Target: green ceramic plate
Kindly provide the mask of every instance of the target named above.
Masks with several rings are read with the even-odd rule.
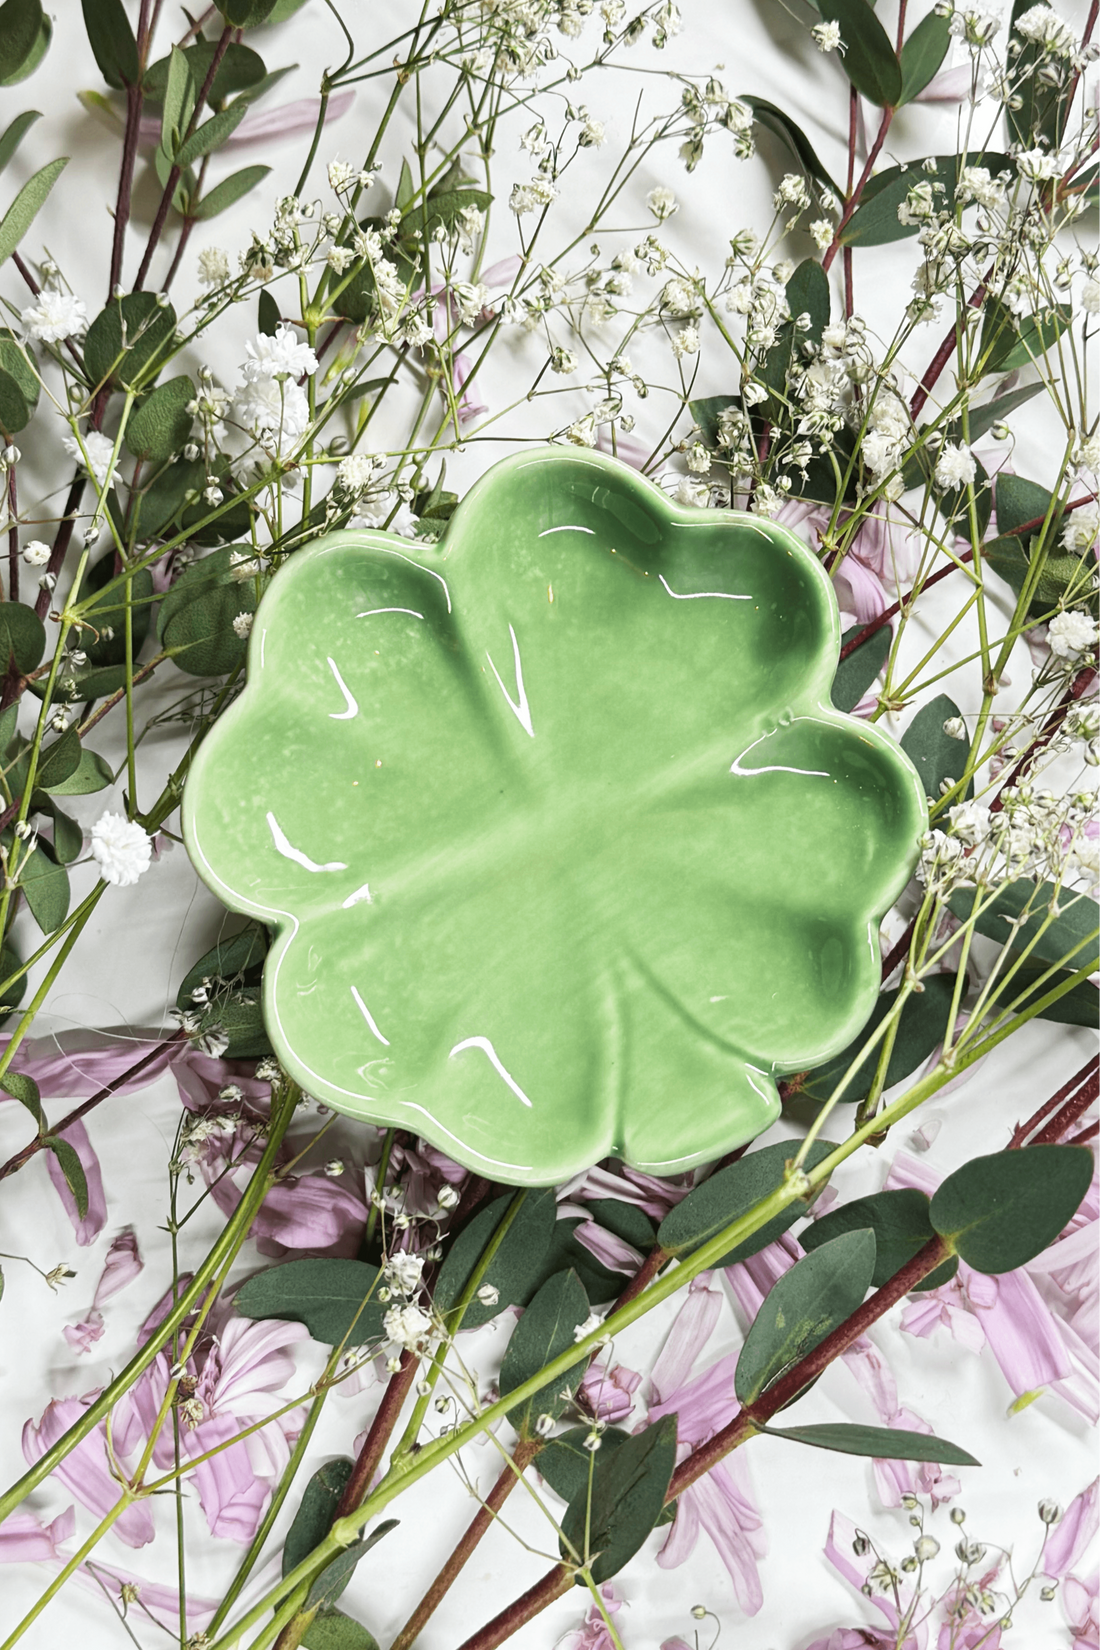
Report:
[[[683,1170],[754,1138],[778,1115],[777,1075],[807,1068],[843,1048],[867,1020],[879,981],[878,921],[910,876],[927,813],[917,774],[891,739],[829,705],[840,630],[832,586],[816,559],[792,533],[747,514],[681,509],[624,465],[594,454],[550,448],[502,461],[468,493],[438,548],[371,531],[335,533],[290,558],[262,601],[251,637],[247,688],[202,744],[184,795],[185,840],[201,876],[230,907],[258,917],[277,931],[264,974],[266,1026],[281,1060],[303,1087],[341,1112],[413,1130],[470,1167],[505,1183],[553,1184],[613,1153],[657,1175]]]

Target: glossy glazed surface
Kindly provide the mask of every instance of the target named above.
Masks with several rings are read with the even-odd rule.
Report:
[[[761,1133],[778,1113],[776,1079],[842,1049],[867,1018],[878,984],[877,922],[910,876],[926,816],[922,789],[908,760],[887,736],[829,706],[840,629],[833,589],[815,557],[788,531],[753,516],[679,508],[625,466],[591,453],[547,449],[504,460],[469,492],[438,549],[373,531],[336,533],[290,559],[263,599],[251,638],[247,689],[203,743],[184,794],[184,833],[198,871],[222,900],[278,929],[265,972],[265,1018],[280,1059],[309,1092],[345,1113],[414,1130],[468,1166],[506,1183],[552,1184],[612,1153],[662,1175],[711,1159]]]

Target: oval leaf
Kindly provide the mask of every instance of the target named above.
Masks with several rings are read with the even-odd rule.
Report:
[[[0,264],[6,261],[16,249],[45,201],[61,172],[68,163],[68,157],[62,157],[49,163],[32,176],[19,192],[0,224]]]
[[[158,385],[128,420],[124,438],[130,452],[142,460],[161,462],[168,460],[184,446],[191,432],[193,416],[187,409],[195,400],[195,386],[188,376],[182,375]]]
[[[589,1300],[575,1272],[571,1270],[554,1275],[531,1300],[511,1337],[499,1373],[499,1390],[503,1397],[530,1378],[575,1343],[575,1331],[589,1315]],[[538,1419],[545,1414],[557,1419],[579,1384],[585,1368],[583,1359],[562,1377],[544,1387],[507,1413],[509,1422],[522,1439],[534,1436]]]
[[[25,675],[38,666],[45,650],[46,635],[44,625],[30,606],[19,602],[10,601],[0,604],[0,670],[14,670]]]
[[[942,1465],[981,1466],[980,1462],[965,1450],[933,1435],[898,1429],[838,1423],[779,1429],[770,1427],[760,1429],[770,1436],[783,1437],[818,1448],[882,1459],[901,1459],[933,1462]]]
[[[975,1158],[948,1177],[933,1196],[929,1213],[934,1229],[951,1242],[962,1259],[979,1272],[995,1274],[1016,1270],[1043,1251],[1067,1225],[1087,1193],[1093,1173],[1093,1155],[1086,1147],[1042,1145]]]
[[[377,1269],[367,1263],[348,1259],[316,1258],[296,1260],[260,1273],[245,1281],[235,1296],[235,1306],[242,1315],[254,1319],[281,1319],[305,1324],[312,1338],[324,1344],[353,1347],[384,1338],[383,1305],[376,1299],[379,1275]]]
[[[845,49],[840,57],[841,65],[853,86],[864,96],[880,107],[896,106],[901,102],[903,86],[902,69],[889,38],[867,0],[816,0],[822,18],[839,23]]]
[[[969,740],[965,735],[960,739],[944,731],[945,722],[960,718],[959,707],[945,694],[937,697],[921,709],[902,737],[901,744],[917,771],[925,790],[925,795],[934,802],[940,798],[944,783],[953,786],[962,778],[969,756]],[[960,800],[968,799],[974,793],[972,776]]]
[[[756,1151],[718,1171],[692,1190],[665,1218],[658,1231],[658,1242],[668,1254],[684,1259],[783,1185],[787,1162],[796,1154],[798,1142],[783,1141]],[[805,1204],[796,1200],[714,1264],[720,1268],[745,1259],[765,1248],[806,1213]],[[813,1167],[836,1148],[832,1141],[816,1140],[807,1155],[807,1168]]]
[[[870,1228],[876,1238],[876,1256],[871,1281],[872,1287],[881,1288],[936,1234],[929,1218],[929,1198],[916,1188],[898,1188],[857,1199],[831,1211],[814,1222],[800,1234],[799,1242],[806,1251],[813,1251],[845,1232]],[[958,1270],[958,1259],[953,1256],[914,1287],[928,1290],[948,1281]]]
[[[354,1469],[354,1462],[349,1458],[337,1458],[322,1465],[312,1476],[306,1487],[283,1546],[281,1573],[284,1577],[297,1567],[327,1536],[345,1489]]]
[[[528,1192],[490,1260],[478,1287],[496,1293],[496,1298],[483,1301],[475,1297],[467,1304],[460,1323],[468,1330],[488,1321],[511,1305],[525,1305],[536,1286],[555,1226],[556,1203],[552,1189]],[[506,1194],[478,1212],[459,1234],[443,1262],[434,1293],[434,1306],[443,1315],[454,1311],[467,1284],[515,1198]]]
[[[571,1548],[582,1556],[595,1555],[589,1572],[596,1585],[609,1580],[635,1555],[661,1518],[676,1458],[676,1417],[670,1415],[625,1440],[601,1462],[602,1449],[596,1454],[591,1488],[586,1484],[569,1506],[562,1521],[562,1556],[569,1559]]]

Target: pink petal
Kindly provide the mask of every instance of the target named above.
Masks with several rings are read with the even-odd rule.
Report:
[[[489,288],[510,286],[522,268],[522,260],[519,254],[513,254],[491,265],[481,276],[482,283]]]
[[[1002,1274],[991,1280],[997,1284],[996,1302],[990,1307],[977,1306],[978,1316],[988,1342],[1014,1395],[1018,1396],[1070,1375],[1073,1365],[1066,1352],[1059,1325],[1025,1270]]]
[[[11,1068],[34,1078],[44,1099],[59,1098],[87,1099],[161,1046],[158,1042],[113,1039],[85,1049],[79,1045],[87,1040],[87,1033],[72,1033],[60,1038],[29,1039],[22,1044]],[[168,1066],[176,1045],[165,1048],[136,1079],[115,1091],[118,1095],[140,1092],[151,1085]],[[8,1045],[9,1037],[0,1039],[0,1052]]]
[[[185,1437],[186,1447],[190,1455],[199,1455],[220,1445],[228,1446],[195,1467],[190,1477],[199,1497],[212,1536],[248,1544],[254,1537],[270,1494],[270,1486],[255,1477],[245,1442],[228,1443],[241,1429],[236,1416],[211,1416]]]
[[[133,1227],[127,1225],[113,1240],[104,1263],[104,1268],[96,1289],[93,1305],[98,1307],[121,1291],[140,1274],[144,1266]]]
[[[87,1509],[101,1518],[117,1504],[121,1487],[110,1474],[102,1428],[98,1428],[79,1443],[55,1470],[54,1474]],[[37,1427],[30,1419],[24,1426],[22,1438],[23,1453],[29,1464],[34,1465],[84,1413],[88,1403],[78,1397],[50,1401]],[[145,1502],[137,1502],[126,1509],[112,1528],[124,1543],[134,1548],[144,1545],[153,1539],[154,1529],[151,1511]]]
[[[853,1553],[852,1544],[857,1534],[856,1526],[841,1513],[834,1511],[831,1518],[829,1532],[824,1552],[835,1570],[857,1590],[862,1588],[875,1561],[870,1552],[857,1560]],[[877,1593],[873,1597],[874,1605],[886,1618],[892,1628],[896,1629],[900,1618],[896,1607],[888,1597]],[[903,1608],[906,1602],[906,1593],[902,1592]]]
[[[587,1219],[574,1229],[574,1239],[591,1253],[609,1270],[633,1276],[643,1263],[643,1256],[629,1244],[591,1219]]]
[[[733,1383],[738,1354],[728,1354],[692,1380],[671,1393],[665,1401],[650,1403],[649,1411],[651,1421],[670,1413],[677,1414],[677,1429],[680,1442],[695,1445],[711,1437],[732,1419],[738,1408]]]
[[[1049,1536],[1041,1560],[1042,1572],[1053,1579],[1063,1577],[1076,1565],[1096,1535],[1098,1527],[1098,1492],[1100,1480],[1095,1480],[1075,1498]]]
[[[595,1416],[611,1425],[621,1425],[632,1415],[634,1394],[641,1383],[641,1374],[618,1364],[609,1370],[603,1360],[597,1358],[590,1366],[582,1380],[580,1389],[585,1405]]]
[[[47,1170],[74,1229],[77,1243],[82,1246],[90,1245],[98,1235],[106,1221],[107,1210],[100,1166],[83,1122],[79,1120],[60,1134],[60,1138],[70,1144],[76,1152],[85,1173],[88,1197],[87,1211],[83,1218],[79,1216],[76,1203],[54,1153],[46,1152]]]
[[[755,1508],[738,1490],[728,1469],[731,1462],[723,1461],[679,1497],[678,1523],[686,1501],[691,1500],[700,1526],[710,1537],[731,1578],[739,1604],[746,1614],[754,1615],[762,1608],[763,1599],[757,1561],[766,1548],[759,1535],[761,1521]],[[662,1564],[669,1549],[669,1543],[658,1558]]]
[[[667,1394],[671,1403],[678,1396],[699,1353],[709,1340],[721,1314],[723,1303],[721,1293],[707,1287],[704,1281],[710,1274],[703,1274],[692,1282],[687,1300],[680,1309],[651,1372],[650,1383],[652,1403],[658,1405],[662,1403],[662,1394]]]
[[[64,1326],[62,1332],[64,1338],[77,1355],[90,1352],[91,1346],[101,1338],[104,1332],[104,1321],[101,1314],[93,1307],[87,1319],[73,1326]]]
[[[971,66],[969,64],[940,71],[912,101],[919,103],[958,103],[968,99],[973,82]]]
[[[141,1579],[131,1572],[118,1570],[102,1563],[96,1558],[94,1577],[82,1566],[75,1575],[86,1586],[91,1587],[102,1597],[101,1581],[115,1597],[120,1597],[123,1585],[137,1586],[139,1600],[129,1608],[137,1614],[146,1611],[164,1626],[177,1631],[180,1617],[179,1594],[175,1588]],[[217,1601],[189,1594],[186,1601],[188,1618],[200,1629],[208,1622],[217,1609]]]
[[[63,1557],[57,1550],[61,1543],[72,1538],[75,1532],[75,1509],[71,1505],[48,1525],[42,1525],[33,1513],[23,1512],[10,1515],[0,1527],[0,1563],[31,1561],[57,1560]]]
[[[888,603],[887,593],[880,578],[853,555],[848,554],[833,579],[839,604],[844,612],[853,614],[859,624],[866,624],[884,612]]]
[[[315,129],[321,98],[305,98],[274,109],[257,110],[247,115],[226,141],[225,148],[263,141]],[[325,116],[325,126],[343,118],[355,101],[355,90],[347,89],[330,97]]]

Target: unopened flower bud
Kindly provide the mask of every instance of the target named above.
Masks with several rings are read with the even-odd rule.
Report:
[[[929,1535],[923,1535],[914,1543],[914,1550],[917,1560],[921,1563],[925,1563],[936,1557],[940,1550],[940,1544],[935,1538]]]
[[[1038,1504],[1038,1514],[1042,1522],[1048,1526],[1052,1526],[1058,1523],[1062,1516],[1062,1507],[1052,1499],[1045,1498]]]

